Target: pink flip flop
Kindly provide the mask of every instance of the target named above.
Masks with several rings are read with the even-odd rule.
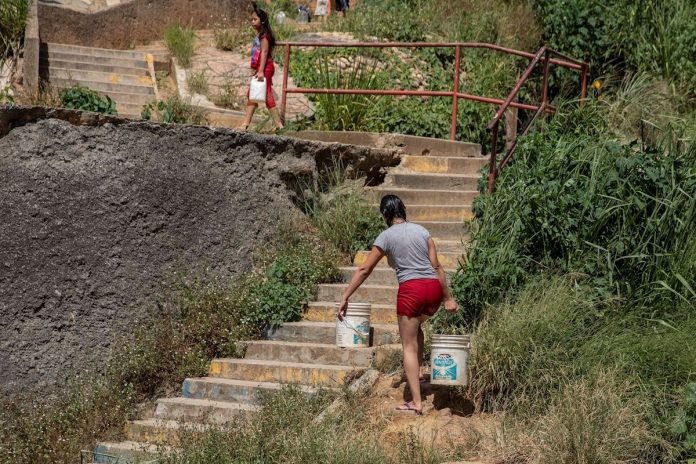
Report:
[[[395,408],[396,411],[407,412],[413,412],[417,415],[423,415],[422,410],[418,409],[416,409],[414,404],[412,403],[414,402],[408,402],[397,406]]]

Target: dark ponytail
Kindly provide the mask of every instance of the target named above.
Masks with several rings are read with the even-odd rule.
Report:
[[[258,7],[256,1],[252,1],[251,3],[254,13],[260,18],[261,26],[259,32],[259,37],[267,39],[269,43],[269,47],[272,51],[276,43],[270,24],[268,14],[262,9]]]
[[[405,205],[398,196],[389,194],[382,197],[380,204],[380,213],[384,216],[388,226],[392,226],[394,219],[400,219],[407,220]]]

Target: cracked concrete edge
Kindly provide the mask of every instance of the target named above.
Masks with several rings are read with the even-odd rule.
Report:
[[[351,384],[349,388],[350,392],[358,394],[364,393],[372,387],[380,375],[380,372],[375,369],[369,369]],[[341,396],[336,399],[312,421],[315,423],[320,423],[330,414],[332,414],[345,403],[345,398]]]

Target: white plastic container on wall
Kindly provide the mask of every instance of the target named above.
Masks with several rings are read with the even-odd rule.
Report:
[[[471,345],[469,335],[443,335],[433,334],[431,344],[431,384],[442,385],[459,385],[463,386],[468,385],[468,359]]]
[[[343,321],[337,319],[336,324],[336,345],[340,347],[369,347],[370,326],[371,304],[367,303],[349,303]]]

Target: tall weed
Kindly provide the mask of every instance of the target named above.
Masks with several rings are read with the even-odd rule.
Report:
[[[190,67],[192,58],[195,50],[194,47],[196,37],[192,28],[183,26],[178,22],[166,30],[164,40],[166,45],[174,56],[178,61],[180,65],[186,68]]]
[[[4,0],[0,4],[0,69],[6,60],[11,56],[17,56],[19,50],[20,42],[26,23],[29,7],[29,0]]]

